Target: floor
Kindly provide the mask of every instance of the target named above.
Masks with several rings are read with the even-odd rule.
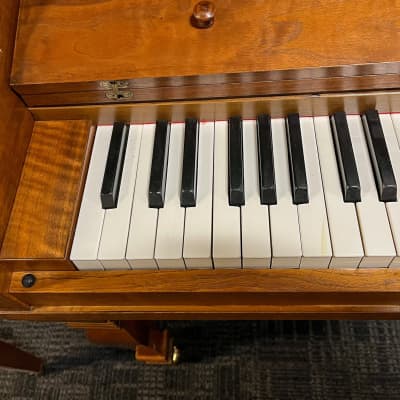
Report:
[[[44,358],[46,366],[42,376],[0,369],[0,399],[51,399],[82,400],[125,399],[155,400],[162,399],[219,400],[318,399],[353,400],[378,399],[400,399],[400,321],[309,321],[175,322],[167,322],[183,352],[183,360],[178,366],[150,366],[134,362],[132,351],[95,346],[87,342],[82,331],[70,329],[62,324],[49,323],[0,321],[0,338]]]

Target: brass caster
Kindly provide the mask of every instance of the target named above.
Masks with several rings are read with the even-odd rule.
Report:
[[[179,349],[175,346],[173,346],[172,352],[172,356],[171,358],[172,364],[176,364],[179,363],[181,355],[181,353]]]

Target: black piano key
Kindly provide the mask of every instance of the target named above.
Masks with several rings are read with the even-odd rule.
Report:
[[[170,123],[165,120],[158,120],[156,124],[155,136],[154,140],[152,162],[149,189],[149,197],[148,199],[150,208],[163,208],[164,204],[168,159],[168,153],[170,133]]]
[[[106,166],[101,191],[101,201],[103,209],[112,209],[117,207],[122,173],[129,130],[129,125],[120,122],[114,124],[107,159]]]
[[[304,157],[300,125],[299,114],[289,114],[286,120],[287,132],[287,142],[289,161],[290,173],[292,190],[293,202],[295,204],[303,204],[309,202],[307,181]]]
[[[397,186],[391,163],[378,112],[375,110],[369,110],[363,114],[362,118],[370,156],[374,172],[377,189],[380,201],[385,202],[392,202],[397,201]]]
[[[184,149],[182,169],[181,191],[180,202],[182,207],[196,207],[197,178],[198,162],[198,146],[199,124],[198,120],[190,118],[185,120],[185,134]]]
[[[359,178],[351,140],[345,112],[336,112],[331,117],[331,122],[333,139],[340,178],[342,187],[344,202],[361,202],[361,190]]]
[[[242,121],[240,117],[231,117],[228,122],[228,176],[229,202],[230,206],[241,206],[245,204],[244,181],[243,154],[243,140]]]
[[[273,148],[271,126],[271,120],[269,115],[261,115],[257,117],[257,128],[258,150],[259,178],[259,187],[261,204],[272,205],[277,203],[276,189],[274,167]]]

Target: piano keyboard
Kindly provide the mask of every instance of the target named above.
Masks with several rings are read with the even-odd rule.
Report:
[[[226,121],[205,122],[189,119],[182,123],[159,121],[155,124],[98,126],[70,257],[78,269],[131,269],[254,268],[327,268],[400,267],[400,204],[398,200],[396,182],[400,182],[400,115],[379,114],[372,109],[361,116],[339,112],[329,117],[301,117],[294,113],[285,119],[272,119],[267,115],[261,115],[255,120],[242,120],[238,116]]]

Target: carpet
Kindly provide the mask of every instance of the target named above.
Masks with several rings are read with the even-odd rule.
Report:
[[[177,344],[183,353],[182,362],[175,366],[142,365],[134,360],[132,351],[98,346],[89,343],[82,331],[68,328],[62,324],[56,323],[0,321],[0,339],[15,344],[22,349],[31,352],[45,360],[45,373],[39,377],[29,373],[0,369],[0,399],[101,400],[105,399],[176,400],[224,400],[333,399],[337,400],[400,399],[400,321],[213,321],[171,321],[166,323],[173,333]]]

